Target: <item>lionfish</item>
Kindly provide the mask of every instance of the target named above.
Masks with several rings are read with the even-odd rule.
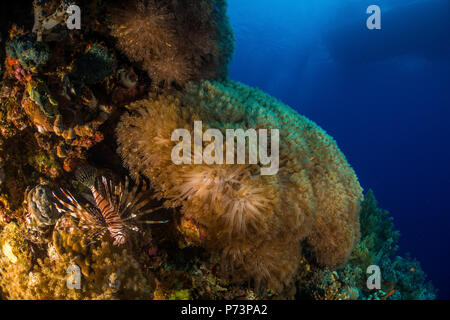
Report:
[[[147,205],[151,199],[146,197],[147,185],[144,183],[140,191],[138,182],[130,191],[128,177],[125,178],[125,183],[113,186],[111,181],[101,176],[101,188],[97,188],[96,183],[97,179],[95,169],[91,167],[85,166],[77,170],[76,174],[77,180],[89,188],[92,194],[94,207],[81,205],[70,192],[60,189],[69,202],[62,201],[55,193],[54,195],[61,206],[55,203],[55,206],[60,213],[67,213],[79,221],[80,228],[88,231],[88,238],[99,240],[103,238],[108,231],[114,241],[114,245],[119,246],[124,244],[130,240],[130,231],[138,231],[140,229],[130,223],[132,220],[162,208],[163,207],[154,208],[143,210]],[[158,224],[167,223],[168,221],[134,221],[138,223],[153,224]]]

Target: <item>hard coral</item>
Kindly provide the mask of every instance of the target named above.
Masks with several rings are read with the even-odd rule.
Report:
[[[338,267],[346,262],[353,247],[359,239],[359,223],[358,218],[359,204],[362,198],[361,188],[353,171],[331,137],[315,124],[273,98],[257,90],[232,81],[222,83],[205,81],[198,84],[190,84],[184,92],[142,100],[128,107],[134,112],[123,116],[117,128],[119,151],[131,172],[136,175],[141,173],[150,178],[161,197],[168,199],[169,206],[181,206],[184,214],[197,220],[207,231],[205,244],[214,252],[222,254],[226,265],[243,279],[253,278],[258,283],[277,289],[290,284],[297,269],[301,252],[300,242],[306,239],[320,263]],[[171,141],[172,131],[183,127],[192,133],[193,122],[202,119],[204,129],[217,128],[224,134],[226,129],[248,128],[280,129],[280,168],[277,175],[269,176],[260,175],[261,165],[177,165],[172,162],[171,155],[175,142]]]
[[[226,77],[227,65],[231,58],[234,47],[233,43],[234,37],[226,13],[226,1],[220,0],[208,0],[192,1],[178,0],[174,1],[164,0],[157,0],[137,1],[133,0],[111,10],[112,19],[114,24],[111,31],[113,36],[117,38],[117,45],[132,61],[140,63],[152,79],[154,87],[169,87],[175,84],[183,86],[188,80],[211,79]]]
[[[40,66],[46,64],[49,59],[50,51],[47,44],[35,40],[31,34],[23,34],[12,39],[7,45],[6,49],[8,57],[9,57],[15,60],[19,60],[22,66],[27,69],[35,69]]]
[[[43,184],[39,184],[27,192],[26,198],[28,215],[29,215],[29,223],[34,227],[39,230],[44,230],[55,224],[57,220],[60,216],[53,204],[55,201],[51,190],[48,186]]]
[[[346,268],[353,271],[356,276],[355,279],[361,290],[362,299],[385,299],[396,300],[403,299],[407,300],[418,299],[435,299],[436,295],[436,290],[430,282],[428,282],[419,262],[408,255],[405,257],[396,256],[398,248],[398,240],[401,234],[394,229],[393,218],[389,216],[389,212],[379,208],[373,192],[369,189],[361,206],[360,216],[361,230],[361,240],[355,247],[352,253]],[[383,273],[381,290],[375,293],[367,288],[365,271],[369,265],[379,265]]]
[[[88,85],[92,85],[102,81],[114,72],[116,65],[116,61],[115,57],[109,54],[106,48],[98,44],[94,44],[91,48],[89,48],[85,54],[77,60],[69,77],[76,82],[82,82]]]
[[[0,238],[3,248],[7,245],[0,256],[0,288],[7,299],[113,299],[122,298],[131,299],[136,298],[149,299],[153,297],[154,284],[151,277],[142,270],[140,263],[134,256],[130,249],[120,249],[113,247],[110,242],[104,241],[98,244],[89,244],[78,229],[68,232],[57,230],[53,232],[53,240],[46,251],[42,252],[36,262],[30,260],[29,246],[24,239],[19,228],[11,224],[0,233]],[[81,271],[81,289],[71,288],[68,284],[70,266]]]

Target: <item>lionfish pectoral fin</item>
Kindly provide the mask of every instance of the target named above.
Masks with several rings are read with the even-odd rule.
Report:
[[[95,183],[97,175],[97,170],[93,167],[89,165],[82,165],[76,170],[75,175],[78,181],[82,183],[86,187],[90,188],[95,185]]]
[[[169,222],[169,220],[157,220],[153,221],[136,221],[136,223],[147,224],[151,224],[149,225],[156,224],[164,224]]]

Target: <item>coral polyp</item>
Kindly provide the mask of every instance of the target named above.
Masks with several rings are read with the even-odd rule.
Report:
[[[257,90],[232,81],[220,82],[204,82],[188,85],[184,92],[142,100],[130,105],[131,114],[125,114],[117,128],[119,151],[128,167],[134,175],[144,174],[152,181],[160,196],[167,199],[170,206],[181,206],[183,214],[193,217],[208,230],[206,245],[213,252],[220,253],[227,268],[242,271],[238,274],[271,288],[280,289],[291,284],[301,256],[301,242],[306,241],[311,247],[320,263],[335,267],[345,264],[354,246],[359,241],[359,204],[362,198],[362,191],[355,174],[331,137],[315,124],[273,98]],[[262,165],[176,164],[172,161],[172,152],[176,142],[170,140],[172,132],[179,128],[187,129],[192,135],[195,120],[202,120],[205,130],[212,128],[220,130],[225,137],[227,128],[240,128],[244,130],[256,128],[280,129],[280,166],[278,174],[269,176],[260,175]]]

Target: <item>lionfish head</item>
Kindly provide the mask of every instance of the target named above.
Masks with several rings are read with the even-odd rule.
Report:
[[[118,232],[118,233],[114,235],[114,245],[119,246],[123,245],[127,242],[128,238],[127,234],[120,232]]]

